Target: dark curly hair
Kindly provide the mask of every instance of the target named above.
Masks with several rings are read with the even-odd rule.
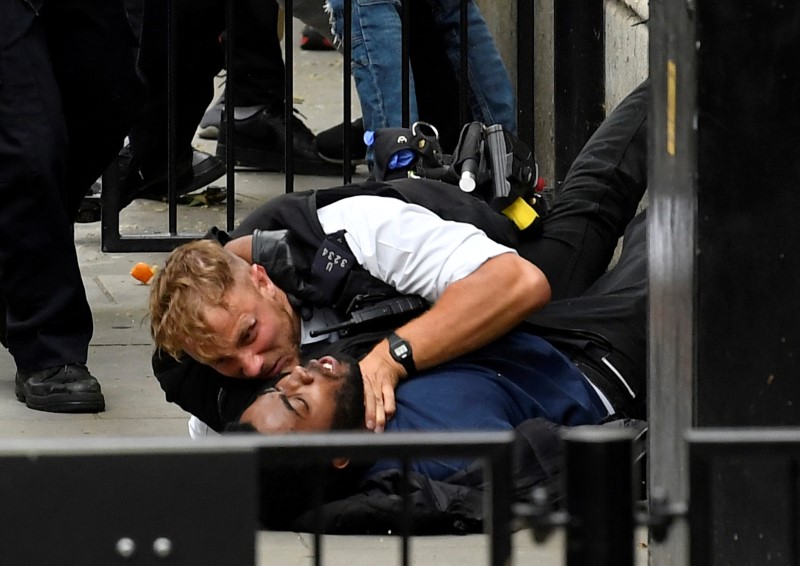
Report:
[[[336,357],[346,372],[343,378],[343,383],[334,397],[335,407],[332,423],[332,430],[359,430],[364,428],[364,387],[362,375],[357,361],[352,357],[340,353]]]

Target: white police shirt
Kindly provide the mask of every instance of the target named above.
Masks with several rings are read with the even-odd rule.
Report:
[[[318,210],[319,221],[326,235],[345,230],[345,239],[357,262],[374,277],[389,284],[403,294],[418,295],[434,304],[448,286],[474,272],[486,261],[501,254],[517,252],[490,239],[483,231],[471,224],[444,220],[426,208],[393,198],[367,195],[360,195],[342,199]],[[323,335],[313,338],[308,335],[311,330],[332,326],[336,322],[341,322],[331,310],[315,309],[314,318],[303,323],[301,343],[305,344],[325,339],[336,340],[337,336]]]

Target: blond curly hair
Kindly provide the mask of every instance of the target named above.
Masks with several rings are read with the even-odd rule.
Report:
[[[208,240],[198,240],[181,245],[170,254],[163,269],[158,271],[152,285],[149,298],[149,306],[151,322],[151,334],[157,346],[175,358],[180,360],[187,344],[191,343],[192,354],[202,362],[209,363],[219,349],[218,339],[208,321],[207,314],[209,309],[215,307],[227,308],[227,298],[241,273],[247,270],[247,263],[224,248],[216,242]]]

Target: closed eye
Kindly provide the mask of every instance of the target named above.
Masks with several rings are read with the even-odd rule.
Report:
[[[300,417],[300,413],[296,410],[289,400],[287,396],[282,393],[279,393],[279,398],[286,408],[291,412]]]
[[[291,402],[290,398],[284,394],[279,392],[279,398],[286,408],[297,416],[301,418],[305,418],[305,416],[299,411],[295,407]],[[307,414],[309,411],[309,406],[307,402],[303,398],[295,396],[291,398],[296,400],[303,405],[302,410]]]
[[[257,321],[253,319],[240,333],[237,340],[237,347],[243,347],[251,343],[254,339],[256,335],[256,329]]]
[[[260,395],[275,393],[279,395],[280,400],[287,410],[299,417],[304,419],[304,417],[293,405],[288,397],[276,387],[268,387],[262,391]],[[308,403],[302,397],[294,397],[291,399],[295,399],[302,404],[306,413],[308,413],[310,409]]]

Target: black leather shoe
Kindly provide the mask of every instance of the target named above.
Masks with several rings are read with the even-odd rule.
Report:
[[[17,399],[32,409],[43,411],[62,413],[95,413],[105,411],[105,401],[99,383],[89,372],[85,365],[75,363],[31,372],[17,371],[15,382],[15,391]]]
[[[132,201],[138,198],[161,201],[167,201],[167,175],[165,170],[152,174],[146,174],[143,166],[134,156],[129,146],[125,146],[119,153],[118,160],[120,181],[119,185],[122,193],[121,208],[128,206]],[[224,162],[207,153],[192,149],[192,153],[179,160],[177,166],[177,192],[178,196],[193,192],[213,182],[225,174],[226,168]],[[100,191],[92,189],[84,198],[74,222],[87,223],[100,221],[102,213]]]
[[[123,207],[138,198],[163,201],[167,199],[167,173],[164,166],[153,170],[137,160],[136,156],[131,151],[130,146],[126,146],[119,154],[119,164],[120,186],[124,196],[123,201]],[[179,196],[199,189],[223,176],[226,170],[225,165],[222,161],[207,153],[193,149],[190,153],[178,158],[176,170],[177,192]]]
[[[281,103],[276,109],[275,105],[266,107],[250,117],[240,120],[235,120],[235,146],[234,159],[237,167],[274,172],[285,171],[284,147],[286,143],[285,126],[285,118]],[[304,175],[316,175],[339,176],[343,173],[342,166],[325,161],[318,155],[314,135],[298,117],[293,116],[293,141],[294,173]],[[224,114],[221,121],[216,153],[218,158],[225,160],[227,143],[226,120]]]
[[[341,123],[329,129],[321,132],[317,136],[317,147],[320,157],[325,160],[334,163],[343,163],[344,159],[344,145],[343,141],[344,129],[344,124]],[[367,147],[363,140],[364,134],[363,120],[359,118],[351,123],[351,163],[356,164],[366,163],[366,159]]]

